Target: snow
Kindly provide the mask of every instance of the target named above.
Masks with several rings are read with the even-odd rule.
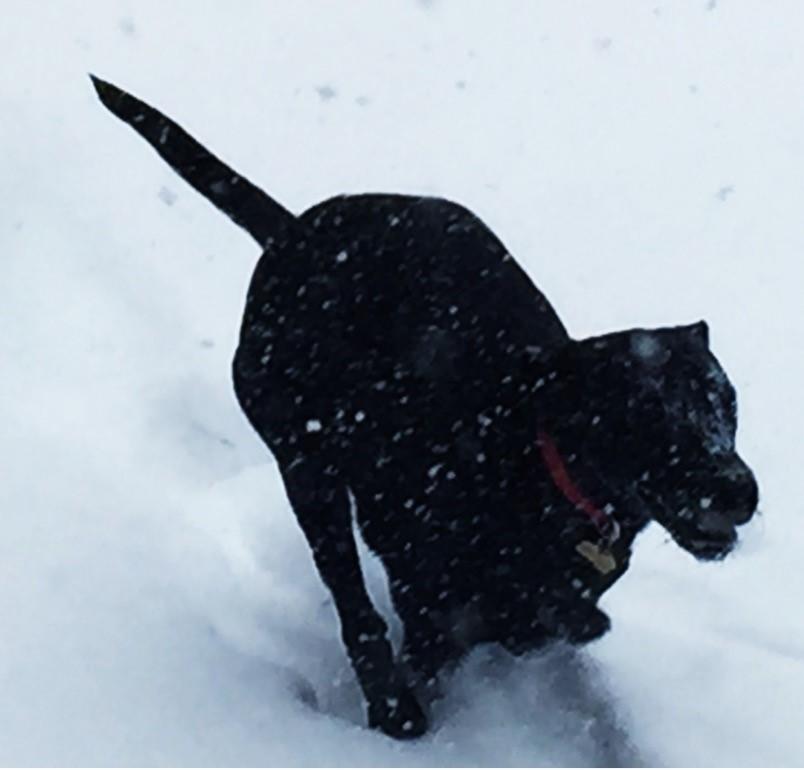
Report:
[[[190,1],[7,2],[0,34],[3,157],[0,422],[3,426],[0,559],[0,764],[456,765],[645,762],[674,765],[787,765],[804,763],[804,612],[801,454],[804,326],[801,308],[804,178],[804,103],[798,97],[804,71],[804,12],[796,0],[761,3],[584,2],[487,4],[481,0],[331,4],[243,0],[235,6]],[[631,570],[603,599],[614,630],[588,650],[580,675],[561,649],[515,661],[490,648],[475,651],[436,708],[432,733],[418,742],[402,745],[364,728],[359,693],[341,647],[333,610],[288,505],[274,464],[238,410],[229,382],[230,358],[256,249],[246,236],[179,181],[140,139],[100,106],[85,74],[92,70],[167,112],[229,163],[296,211],[335,193],[373,190],[437,194],[460,200],[484,218],[545,292],[575,335],[708,320],[713,347],[737,387],[742,420],[737,444],[760,478],[762,515],[745,530],[740,550],[724,563],[699,565],[654,527],[640,539]],[[380,568],[368,560],[371,588],[388,609]]]

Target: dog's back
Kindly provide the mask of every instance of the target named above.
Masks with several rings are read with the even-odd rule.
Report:
[[[440,415],[488,405],[495,396],[496,374],[521,365],[516,359],[526,350],[545,357],[567,341],[566,332],[550,306],[483,223],[463,207],[440,199],[383,195],[343,196],[320,204],[301,216],[301,224],[312,233],[300,244],[265,251],[255,271],[247,299],[235,369],[240,382],[277,396],[284,391],[298,399],[297,420],[330,422],[338,412],[364,415],[363,433],[386,434],[402,427],[412,416],[436,429]]]

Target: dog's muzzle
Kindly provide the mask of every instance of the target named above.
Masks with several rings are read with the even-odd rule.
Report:
[[[657,504],[655,518],[667,529],[678,544],[697,558],[707,560],[724,558],[734,549],[738,540],[737,528],[747,523],[756,511],[759,495],[757,483],[752,472],[738,456],[732,455],[729,459],[710,464],[707,468],[683,472],[675,477],[664,477],[664,488],[653,491],[646,485],[640,490],[646,502]]]

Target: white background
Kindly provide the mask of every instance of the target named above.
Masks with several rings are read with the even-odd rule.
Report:
[[[804,187],[804,6],[795,0],[483,2],[466,0],[212,3],[199,1],[3,2],[0,32],[0,518],[0,764],[586,764],[612,760],[595,736],[601,720],[614,720],[630,737],[637,761],[676,765],[802,764],[804,687],[804,468],[802,462]],[[245,288],[257,255],[254,243],[172,174],[143,141],[101,107],[90,86],[90,70],[165,110],[214,151],[295,211],[340,192],[387,191],[444,195],[467,204],[489,224],[550,298],[574,336],[708,319],[714,349],[737,387],[741,410],[740,449],[761,480],[761,516],[746,529],[741,549],[722,564],[698,564],[655,527],[638,540],[633,568],[603,600],[614,630],[586,651],[591,671],[581,700],[567,699],[559,663],[548,655],[513,662],[493,650],[479,650],[457,676],[427,738],[404,745],[362,728],[361,702],[340,644],[335,616],[281,489],[274,464],[236,407],[228,376]],[[379,569],[372,564],[371,584],[382,594]]]

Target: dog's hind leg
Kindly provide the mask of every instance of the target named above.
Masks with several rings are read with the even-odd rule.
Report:
[[[321,457],[306,457],[285,465],[281,470],[288,497],[311,548],[318,571],[332,594],[340,621],[342,637],[368,705],[369,724],[396,738],[418,737],[427,730],[427,720],[413,693],[404,682],[393,660],[393,652],[387,637],[387,625],[375,609],[367,592],[352,528],[351,507],[346,484],[331,469]]]
[[[357,519],[363,538],[370,549],[380,557],[388,577],[389,587],[394,609],[403,626],[403,643],[400,658],[409,680],[419,686],[434,684],[438,674],[447,665],[461,656],[463,649],[455,641],[454,607],[446,606],[449,592],[440,572],[422,556],[415,532],[405,532],[406,518],[399,502],[391,502],[391,495],[382,494],[382,502],[378,502],[371,488],[350,485],[355,498]]]
[[[435,596],[430,601],[411,585],[392,577],[390,587],[395,609],[402,622],[404,633],[401,660],[415,683],[431,689],[436,686],[439,673],[461,658],[466,649],[458,640],[461,634],[462,619],[457,612],[450,613],[437,610]]]

